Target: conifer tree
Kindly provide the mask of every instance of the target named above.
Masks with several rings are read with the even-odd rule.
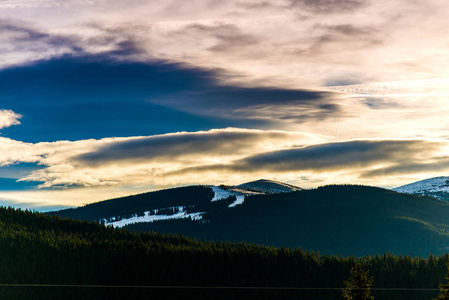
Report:
[[[431,299],[434,300],[449,300],[449,260],[447,260],[446,263],[447,269],[448,267],[448,272],[445,276],[445,279],[448,281],[444,284],[440,284],[439,286],[440,290],[440,294],[435,298]]]
[[[346,286],[343,290],[343,298],[350,300],[373,300],[374,298],[370,293],[370,288],[373,283],[373,277],[368,278],[368,271],[363,271],[359,262],[351,268],[350,272],[352,276],[347,282],[345,279],[344,283]]]

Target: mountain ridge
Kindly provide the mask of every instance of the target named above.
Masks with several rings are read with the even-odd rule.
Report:
[[[247,196],[240,205],[231,206],[236,200],[235,195],[211,201],[216,196],[211,186],[194,186],[153,192],[105,201],[80,208],[50,213],[66,217],[82,219],[88,216],[92,220],[108,222],[108,218],[114,217],[120,212],[120,207],[127,207],[127,213],[132,215],[128,220],[142,216],[142,212],[158,209],[159,216],[169,216],[156,222],[124,222],[123,227],[132,230],[179,234],[203,240],[245,242],[271,246],[300,247],[307,250],[319,251],[324,254],[362,256],[368,254],[381,254],[388,251],[398,254],[426,257],[431,253],[437,254],[446,252],[449,241],[449,203],[430,197],[404,194],[382,188],[352,185],[333,185],[314,189],[275,194],[258,194]],[[130,209],[133,203],[140,205],[140,211]],[[158,216],[156,214],[145,213],[144,217]],[[184,214],[182,218],[172,217]]]

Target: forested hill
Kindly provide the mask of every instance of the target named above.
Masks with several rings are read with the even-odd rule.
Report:
[[[445,261],[449,256],[439,257],[431,256],[427,259],[384,255],[358,259],[332,256],[322,256],[299,249],[277,248],[244,244],[201,242],[177,236],[166,236],[154,233],[139,233],[104,226],[98,223],[51,217],[41,214],[4,208],[0,208],[0,292],[3,299],[167,299],[340,299],[344,280],[350,276],[349,269],[358,261],[362,261],[362,267],[374,277],[374,288],[384,289],[373,293],[377,299],[427,299],[436,295],[438,290],[407,290],[395,291],[387,288],[436,289],[446,273]]]
[[[199,214],[200,218],[187,218],[131,224],[125,226],[132,230],[182,234],[204,240],[239,242],[243,241],[257,244],[283,246],[292,248],[299,247],[309,250],[319,251],[324,254],[351,255],[359,256],[381,254],[389,251],[396,254],[426,257],[431,253],[436,254],[446,253],[449,245],[449,203],[434,198],[403,194],[384,189],[364,186],[339,185],[281,194],[247,196],[242,205],[228,206],[235,200],[231,197],[211,202],[214,192],[210,187],[188,187],[144,194],[101,202],[77,209],[55,212],[62,216],[100,221],[100,218],[124,215],[123,212],[137,214],[153,208],[184,207],[183,214]]]
[[[214,195],[213,191],[210,187],[202,186],[190,186],[186,187],[175,188],[129,196],[89,204],[81,207],[46,213],[49,215],[60,215],[58,216],[83,220],[96,221],[113,217],[125,217],[129,215],[138,214],[147,211],[164,208],[181,206],[186,207],[194,207],[198,210],[202,209],[210,203]]]

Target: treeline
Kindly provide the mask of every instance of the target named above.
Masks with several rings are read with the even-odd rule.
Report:
[[[343,282],[350,276],[349,270],[356,262],[360,262],[364,270],[368,270],[374,279],[373,288],[437,288],[447,272],[445,261],[449,259],[448,255],[417,258],[387,254],[357,258],[351,257],[323,256],[313,252],[307,252],[300,249],[278,248],[242,243],[236,244],[231,243],[201,242],[190,238],[152,233],[139,233],[104,226],[98,223],[68,219],[9,208],[0,208],[0,294],[3,299],[188,299],[196,298],[215,299],[342,299]],[[373,295],[378,299],[428,299],[437,295],[439,291],[382,291],[374,290]]]

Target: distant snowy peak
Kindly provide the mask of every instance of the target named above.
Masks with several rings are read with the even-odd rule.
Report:
[[[412,183],[392,189],[395,191],[403,193],[432,196],[444,200],[449,201],[449,177],[445,176],[441,177],[437,177],[423,180]]]
[[[444,191],[449,192],[449,177],[436,177],[434,178],[426,179],[405,185],[392,189],[398,192],[409,193],[429,192],[433,192]]]
[[[242,184],[236,186],[246,190],[264,193],[268,194],[283,193],[303,190],[302,188],[288,184],[280,182],[262,179]]]

